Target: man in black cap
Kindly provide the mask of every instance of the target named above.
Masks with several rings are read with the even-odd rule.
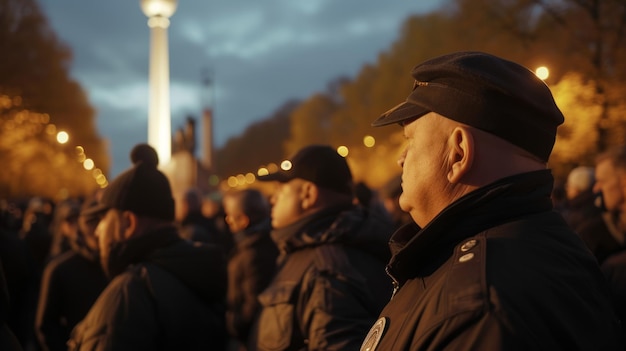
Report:
[[[259,297],[262,309],[252,333],[249,350],[358,350],[362,340],[391,294],[391,282],[384,272],[384,266],[389,257],[387,243],[391,230],[388,222],[370,215],[361,207],[354,204],[354,198],[351,172],[345,159],[328,145],[311,145],[300,150],[281,171],[258,178],[262,181],[278,181],[278,187],[271,198],[272,238],[280,250],[276,274],[273,280]]]
[[[74,328],[69,344],[71,350],[224,350],[226,342],[224,308],[226,285],[225,259],[218,248],[191,243],[180,238],[174,224],[174,203],[168,179],[157,168],[155,160],[137,160],[133,167],[120,175],[105,189],[99,202],[89,213],[103,215],[96,229],[99,243],[101,261],[104,271],[112,279],[81,323]]]
[[[481,52],[459,52],[435,58],[416,66],[411,73],[416,82],[407,100],[381,116],[372,125],[401,124],[408,143],[398,162],[402,169],[402,194],[399,200],[402,209],[410,213],[415,223],[406,225],[393,234],[389,244],[393,255],[386,270],[395,282],[394,294],[363,342],[362,350],[622,350],[619,326],[597,263],[578,236],[567,226],[560,214],[552,210],[551,192],[554,179],[546,166],[563,116],[555,103],[548,87],[529,70],[515,63]]]

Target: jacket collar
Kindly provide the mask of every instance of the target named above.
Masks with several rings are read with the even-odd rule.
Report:
[[[182,241],[175,227],[173,226],[167,226],[154,231],[138,236],[112,246],[109,258],[105,270],[109,277],[113,277],[121,273],[130,265],[138,263],[143,261],[158,249],[172,245],[177,242]]]
[[[458,243],[487,229],[530,214],[548,211],[552,208],[551,193],[554,180],[549,170],[542,170],[507,177],[469,193],[451,204],[443,210],[428,224],[422,230],[414,223],[403,226],[391,237],[390,244],[392,258],[387,267],[388,273],[401,284],[407,279],[421,275],[426,275],[437,269],[450,255]]]

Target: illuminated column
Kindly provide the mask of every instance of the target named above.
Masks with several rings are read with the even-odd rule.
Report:
[[[159,157],[159,163],[164,166],[169,162],[171,155],[171,118],[169,84],[169,62],[167,29],[169,25],[169,18],[176,12],[177,0],[140,0],[142,10],[148,18],[148,25],[151,29],[150,58],[149,80],[150,84],[148,132],[148,144],[155,148]]]

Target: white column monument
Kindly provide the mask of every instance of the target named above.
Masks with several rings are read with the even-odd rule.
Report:
[[[176,12],[177,0],[140,0],[141,9],[148,18],[148,25],[151,29],[150,58],[149,78],[150,86],[148,132],[148,144],[155,148],[159,157],[160,166],[167,165],[171,157],[171,114],[170,105],[168,40],[167,29],[170,23],[169,18]]]

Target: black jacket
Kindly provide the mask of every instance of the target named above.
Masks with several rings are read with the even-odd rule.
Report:
[[[117,252],[119,259],[126,264],[127,269],[115,277],[103,292],[85,318],[74,330],[70,344],[70,350],[224,350],[225,336],[224,306],[226,287],[226,276],[225,259],[218,247],[186,241],[180,238],[174,227],[164,229],[126,241]]]
[[[601,213],[603,214],[587,217],[577,228],[577,232],[596,258],[601,266],[605,260],[612,255],[624,250],[626,246],[615,238],[622,234],[615,226],[612,218],[612,214],[608,212]]]
[[[228,287],[227,298],[228,302],[227,319],[227,326],[230,334],[244,344],[248,342],[248,335],[260,306],[258,295],[268,286],[274,275],[278,250],[270,235],[271,226],[268,219],[250,227],[244,231],[236,234],[235,247],[228,263]]]
[[[357,350],[369,328],[391,294],[391,281],[384,273],[384,266],[390,255],[386,244],[391,231],[390,225],[371,216],[359,207],[349,206],[331,208],[304,219],[286,228],[272,231],[272,236],[281,251],[277,273],[269,287],[261,294],[260,299],[263,308],[254,330],[249,350]]]
[[[75,248],[52,259],[45,268],[42,280],[35,323],[35,327],[39,341],[43,349],[52,351],[67,350],[67,341],[74,326],[83,319],[97,298],[109,282],[102,269],[97,254],[83,248]]]
[[[422,230],[413,225],[404,227],[394,234],[390,244],[393,256],[387,268],[400,288],[380,315],[380,319],[364,343],[371,350],[614,350],[622,348],[619,325],[610,302],[606,283],[594,258],[577,235],[567,226],[561,215],[553,211],[550,196],[553,179],[549,171],[539,171],[506,178],[468,194],[446,208]]]
[[[13,332],[9,327],[8,323],[10,304],[10,298],[6,284],[2,262],[0,260],[0,350],[7,351],[21,351],[22,349],[19,341]]]

